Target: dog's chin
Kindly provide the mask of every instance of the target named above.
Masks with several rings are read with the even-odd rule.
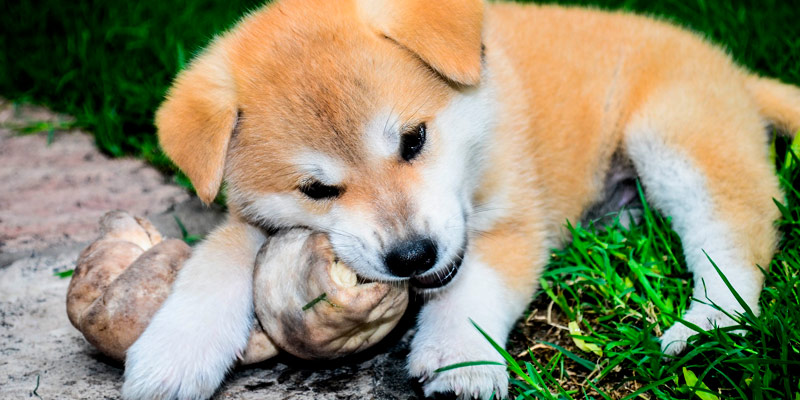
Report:
[[[462,264],[466,248],[462,248],[456,256],[451,259],[448,263],[441,267],[421,275],[411,277],[410,282],[411,286],[418,291],[433,291],[447,286],[456,276]]]

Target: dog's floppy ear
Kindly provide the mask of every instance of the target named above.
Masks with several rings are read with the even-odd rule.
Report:
[[[466,85],[474,85],[480,82],[482,45],[481,38],[483,19],[483,0],[358,0],[359,9],[366,21],[385,35],[416,54],[425,62],[442,75],[451,80]]]
[[[188,176],[202,201],[209,203],[214,200],[222,181],[227,148],[237,121],[237,108],[235,84],[230,72],[224,46],[217,40],[178,75],[168,93],[165,101],[156,113],[156,124],[161,147],[177,166]]]

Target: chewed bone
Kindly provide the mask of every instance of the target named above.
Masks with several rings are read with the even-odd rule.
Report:
[[[294,229],[278,233],[267,240],[255,260],[254,291],[254,304],[258,320],[240,360],[242,364],[256,363],[274,356],[282,349],[300,358],[332,358],[360,351],[378,342],[397,324],[408,304],[408,289],[404,286],[373,282],[359,283],[357,275],[349,267],[335,260],[326,235],[301,229]],[[127,349],[142,333],[152,317],[169,294],[173,282],[184,262],[191,255],[191,248],[181,241],[173,239],[162,240],[160,233],[145,219],[135,218],[121,210],[106,214],[100,221],[102,236],[81,253],[67,293],[67,310],[71,323],[99,350],[112,358],[123,360]]]
[[[269,337],[283,349],[300,358],[333,358],[363,350],[380,340],[396,325],[406,308],[408,301],[408,291],[406,286],[375,282],[359,284],[357,275],[347,266],[336,260],[327,238],[324,234],[298,229],[283,232],[269,238],[258,255],[254,283],[255,288],[271,288],[257,293],[254,303],[258,319]]]

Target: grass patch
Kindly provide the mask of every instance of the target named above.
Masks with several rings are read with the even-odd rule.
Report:
[[[54,273],[53,275],[55,276],[63,279],[72,277],[74,273],[74,269],[67,269],[67,270],[55,272]]]
[[[203,237],[199,235],[190,234],[181,219],[175,215],[173,217],[180,231],[182,240],[187,244],[191,246],[201,241]]]
[[[679,239],[670,228],[669,221],[648,208],[640,225],[627,229],[617,226],[604,231],[580,226],[568,227],[574,239],[570,246],[553,252],[551,262],[541,281],[542,289],[527,319],[512,336],[508,352],[516,356],[511,367],[514,397],[522,399],[625,398],[668,399],[800,399],[800,240],[800,163],[786,142],[778,140],[776,164],[787,197],[778,201],[783,216],[778,222],[783,236],[778,251],[770,265],[760,302],[761,315],[757,317],[749,313],[737,317],[740,326],[699,333],[696,341],[683,355],[664,360],[657,339],[685,310],[690,302],[692,282],[686,271]],[[735,329],[745,330],[744,337],[731,333]]]
[[[158,148],[154,135],[153,114],[174,75],[203,46],[218,32],[228,27],[243,14],[264,2],[256,0],[196,0],[177,2],[155,0],[131,1],[80,0],[76,1],[38,0],[3,2],[0,20],[0,94],[14,101],[40,104],[75,118],[75,126],[84,128],[94,135],[97,144],[105,153],[117,156],[128,154],[136,155],[165,170],[170,168],[169,161]]]

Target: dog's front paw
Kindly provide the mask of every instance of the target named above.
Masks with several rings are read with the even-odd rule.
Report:
[[[203,399],[211,397],[237,359],[243,357],[253,325],[253,261],[264,239],[263,234],[254,228],[237,222],[224,225],[212,233],[206,241],[197,246],[178,274],[169,296],[153,317],[142,334],[127,351],[125,377],[122,392],[124,399]]]
[[[130,400],[156,399],[160,400],[179,399],[188,399],[197,400],[210,398],[224,378],[230,364],[229,360],[213,360],[207,359],[186,345],[187,338],[162,336],[162,342],[155,342],[150,334],[150,338],[143,336],[128,350],[122,392],[123,399]]]
[[[483,361],[504,362],[499,354],[490,347],[488,343],[462,343],[458,340],[442,341],[436,341],[429,344],[420,344],[416,339],[413,344],[408,363],[409,372],[412,377],[417,377],[423,385],[423,390],[426,397],[432,396],[438,393],[453,393],[460,399],[477,399],[506,398],[508,393],[508,376],[504,365],[481,365],[461,367],[436,373],[437,369],[464,362],[473,361]]]
[[[739,324],[721,311],[707,305],[701,304],[694,304],[683,317],[684,320],[693,324],[706,331],[719,327],[722,328]],[[680,322],[676,322],[675,324],[665,331],[661,338],[661,351],[667,356],[673,356],[681,354],[686,348],[691,337],[698,334],[698,332]],[[736,331],[738,334],[743,332]]]
[[[125,400],[178,399],[200,400],[210,398],[222,382],[226,374],[246,346],[253,320],[248,318],[250,311],[245,307],[231,305],[217,308],[201,299],[194,301],[196,308],[187,306],[186,298],[180,296],[180,292],[174,292],[154,317],[141,336],[127,351],[122,396]],[[223,310],[228,312],[227,317],[208,311]],[[217,305],[223,302],[209,296]],[[240,296],[251,302],[250,296]],[[245,313],[234,312],[243,308]]]

